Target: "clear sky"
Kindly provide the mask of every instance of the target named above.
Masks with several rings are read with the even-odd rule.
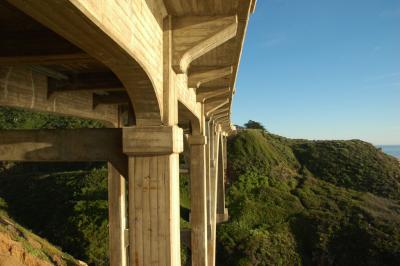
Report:
[[[240,125],[251,119],[263,123],[269,131],[288,137],[314,139],[360,139],[377,144],[400,144],[400,0],[258,0],[256,12],[251,17],[242,56],[233,108],[233,122]]]

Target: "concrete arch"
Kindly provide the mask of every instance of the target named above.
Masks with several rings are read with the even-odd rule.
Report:
[[[46,2],[31,0],[24,1],[20,0],[9,0],[10,3],[22,11],[50,29],[60,35],[92,56],[111,69],[121,81],[126,89],[135,110],[136,120],[136,125],[161,125],[161,115],[160,100],[157,96],[155,84],[150,75],[145,63],[138,59],[140,57],[138,52],[131,48],[122,40],[118,39],[119,36],[107,31],[107,25],[104,25],[105,21],[100,21],[96,16],[97,7],[94,5],[90,11],[85,3],[79,0],[71,1],[66,0],[56,1],[46,1]]]

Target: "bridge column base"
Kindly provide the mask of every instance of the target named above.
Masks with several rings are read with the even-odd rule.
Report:
[[[123,152],[128,155],[129,189],[129,223],[129,265],[162,265],[173,266],[181,264],[180,255],[180,241],[179,176],[179,153],[183,151],[183,133],[180,128],[173,126],[169,127],[161,126],[152,127],[132,127],[123,129]]]

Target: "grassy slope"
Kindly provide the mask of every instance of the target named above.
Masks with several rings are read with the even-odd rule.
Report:
[[[54,265],[80,265],[78,261],[68,254],[61,251],[61,249],[54,246],[44,239],[38,236],[17,223],[7,214],[8,207],[5,201],[0,197],[0,234],[2,238],[3,245],[11,245],[15,256],[22,255],[18,258],[14,258],[23,261],[34,261],[40,265],[44,265],[47,263]],[[6,259],[6,257],[2,257],[0,260]],[[31,256],[37,259],[29,258]]]
[[[400,179],[399,164],[397,159],[378,151],[373,145],[357,140],[350,141],[294,141],[292,145],[294,152],[302,165],[306,167],[316,176],[321,179],[341,187],[350,188],[355,190],[373,193],[377,195],[393,199],[400,199]]]
[[[98,168],[89,167],[82,164],[57,165],[51,164],[24,164],[15,166],[0,176],[0,196],[8,203],[8,214],[25,226],[76,257],[87,262],[98,265],[108,265],[107,254],[108,225],[107,188],[106,169],[102,167]]]
[[[0,214],[0,234],[4,245],[9,245],[12,247],[14,254],[6,255],[3,253],[3,257],[0,258],[0,262],[5,262],[2,260],[7,259],[7,256],[13,256],[13,261],[18,261],[33,262],[37,265],[83,265],[70,255],[61,251],[59,248],[54,246],[44,239],[12,221],[11,219],[4,215]]]
[[[107,247],[108,239],[107,171],[104,163],[26,163],[22,164],[8,163],[0,164],[0,199],[8,206],[4,211],[22,225],[55,244],[76,257],[91,264],[100,265],[108,265],[108,251]],[[61,117],[43,113],[35,113],[9,108],[0,108],[0,129],[15,129],[66,128],[103,127],[99,122],[71,118]]]
[[[400,265],[400,209],[398,188],[400,179],[400,168],[398,162],[382,153],[370,145],[359,141],[339,142],[323,142],[295,141],[249,129],[240,133],[229,141],[230,185],[228,191],[229,223],[220,226],[218,231],[219,247],[219,265]]]

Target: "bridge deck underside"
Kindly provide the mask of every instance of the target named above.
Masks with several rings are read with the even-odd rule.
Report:
[[[0,160],[27,161],[108,161],[109,198],[110,262],[112,266],[135,265],[180,265],[179,198],[179,153],[183,153],[191,180],[191,231],[182,233],[192,250],[192,266],[215,265],[216,239],[216,224],[227,220],[224,199],[224,190],[226,170],[226,138],[233,130],[230,119],[232,100],[243,42],[250,13],[254,10],[256,0],[133,0],[129,1],[95,0],[65,0],[40,2],[36,0],[9,0],[0,2],[0,105],[97,120],[114,129],[89,129],[57,131],[0,131]],[[80,147],[71,150],[73,142]]]

